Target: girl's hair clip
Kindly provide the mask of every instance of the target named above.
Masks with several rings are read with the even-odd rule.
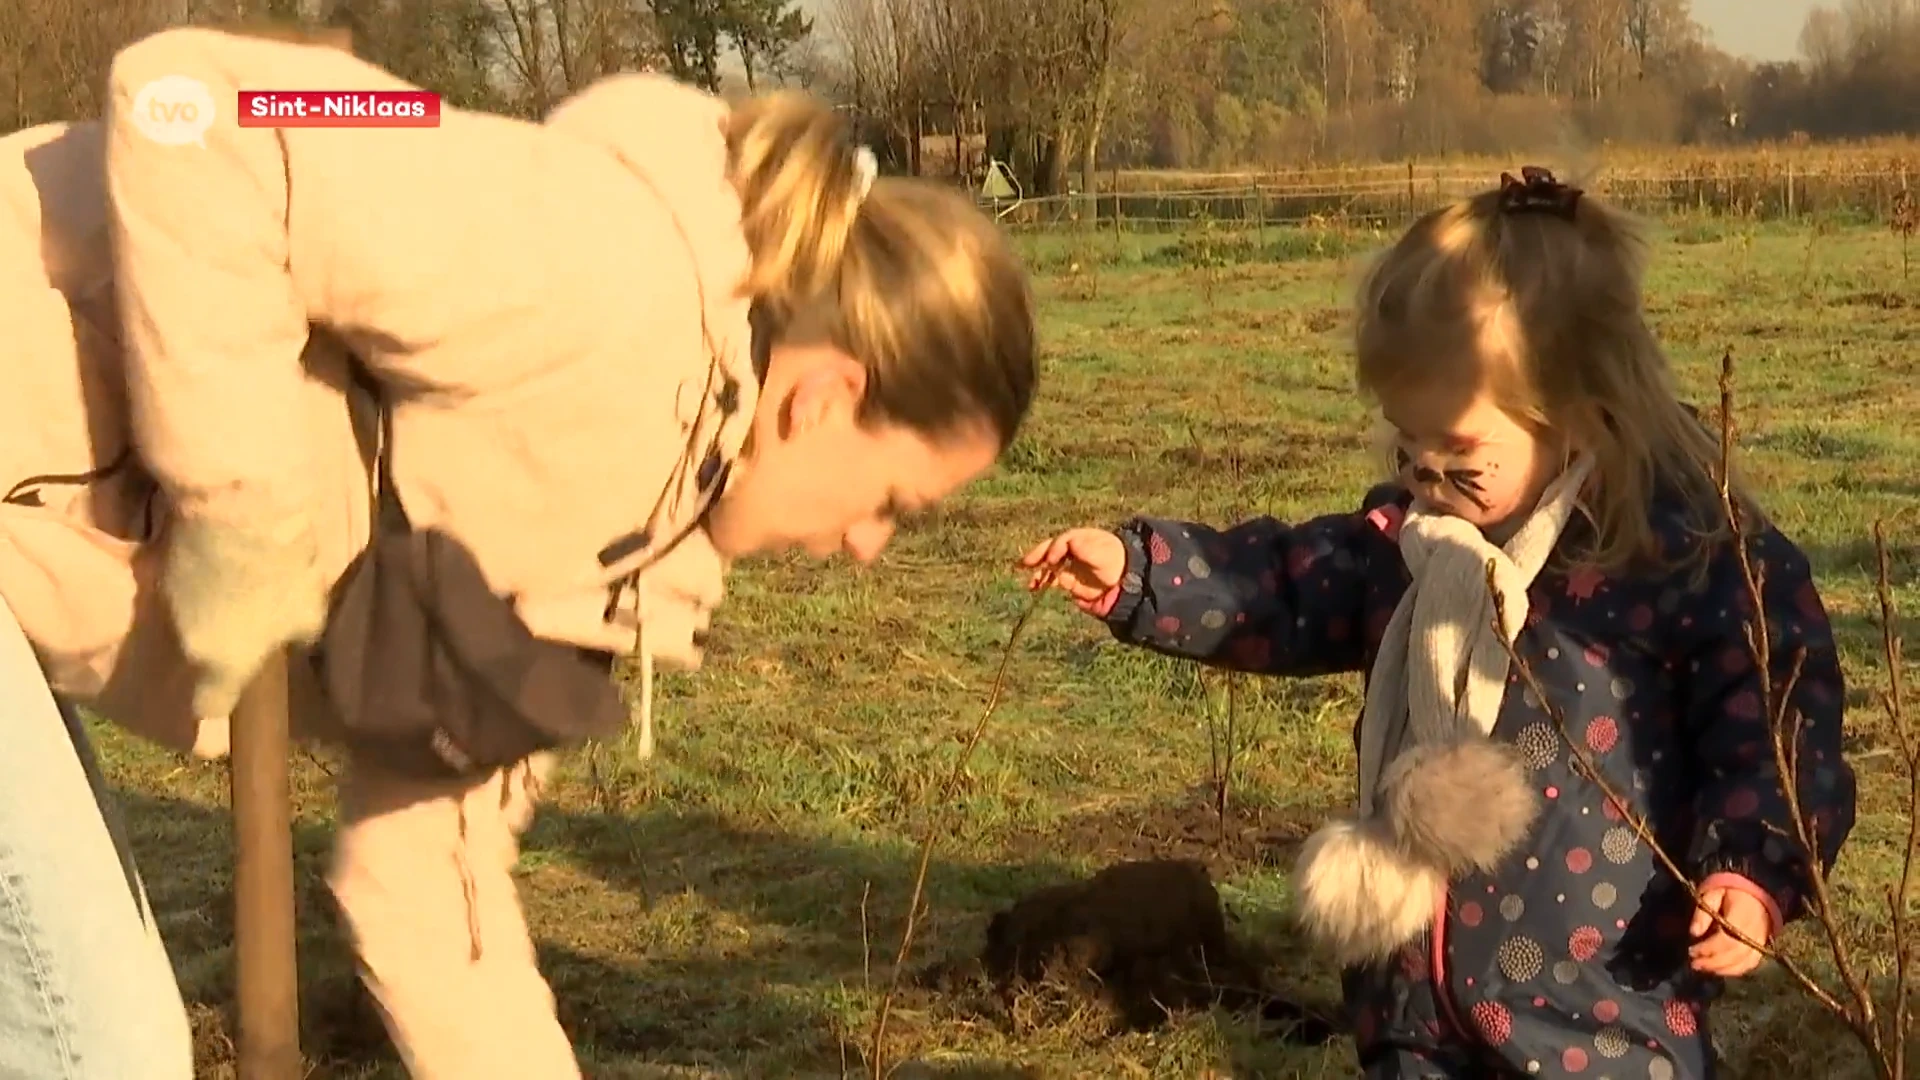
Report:
[[[1570,221],[1575,218],[1579,201],[1584,194],[1583,190],[1560,183],[1548,169],[1526,165],[1517,179],[1510,173],[1501,173],[1499,209],[1506,214],[1548,213]]]
[[[865,201],[878,175],[878,164],[876,154],[868,146],[859,146],[854,153],[855,193],[856,205]]]

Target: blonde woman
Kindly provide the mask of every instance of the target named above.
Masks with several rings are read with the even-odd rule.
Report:
[[[806,97],[771,95],[737,106],[655,76],[614,76],[586,89],[539,124],[449,109],[434,130],[248,129],[218,115],[200,145],[164,145],[141,132],[140,88],[169,75],[193,78],[229,110],[240,90],[413,90],[391,74],[335,50],[179,29],[134,43],[115,59],[103,122],[24,131],[0,143],[0,267],[13,382],[0,404],[0,596],[34,654],[0,668],[8,728],[33,729],[47,762],[86,752],[52,703],[87,705],[129,729],[208,756],[225,752],[225,717],[265,656],[292,647],[297,727],[352,747],[331,880],[373,996],[412,1075],[433,1078],[572,1078],[580,1073],[535,958],[509,869],[551,753],[627,720],[607,671],[616,653],[691,667],[732,558],[787,548],[873,559],[903,514],[936,503],[989,469],[1026,417],[1037,379],[1027,278],[999,232],[958,191],[874,174],[834,111]],[[85,902],[102,935],[57,925],[31,946],[75,971],[63,1019],[20,997],[0,999],[0,1043],[37,1077],[189,1076],[179,1003],[156,947],[136,970],[108,951],[141,940],[138,884],[106,896],[115,850],[77,773],[28,764],[35,798],[0,798],[0,852],[16,835],[66,835],[64,865],[27,864],[26,895],[38,911]],[[0,950],[0,985],[19,980],[24,959]]]

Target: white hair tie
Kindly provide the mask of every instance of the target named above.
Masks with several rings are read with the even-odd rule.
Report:
[[[873,151],[868,146],[861,146],[856,149],[854,156],[854,169],[856,181],[855,189],[856,193],[855,197],[856,205],[866,199],[878,174],[878,161]]]

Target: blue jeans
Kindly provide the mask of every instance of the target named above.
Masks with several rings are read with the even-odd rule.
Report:
[[[12,613],[0,599],[0,749],[6,768],[0,779],[0,1080],[192,1080],[192,1037],[180,993],[78,714],[56,702]]]

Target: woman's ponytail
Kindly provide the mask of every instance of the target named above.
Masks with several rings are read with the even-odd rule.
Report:
[[[779,92],[748,101],[733,109],[727,134],[732,176],[741,201],[743,230],[753,263],[745,291],[780,320],[831,286],[841,266],[871,175],[862,166],[849,122],[833,108],[803,93]]]

